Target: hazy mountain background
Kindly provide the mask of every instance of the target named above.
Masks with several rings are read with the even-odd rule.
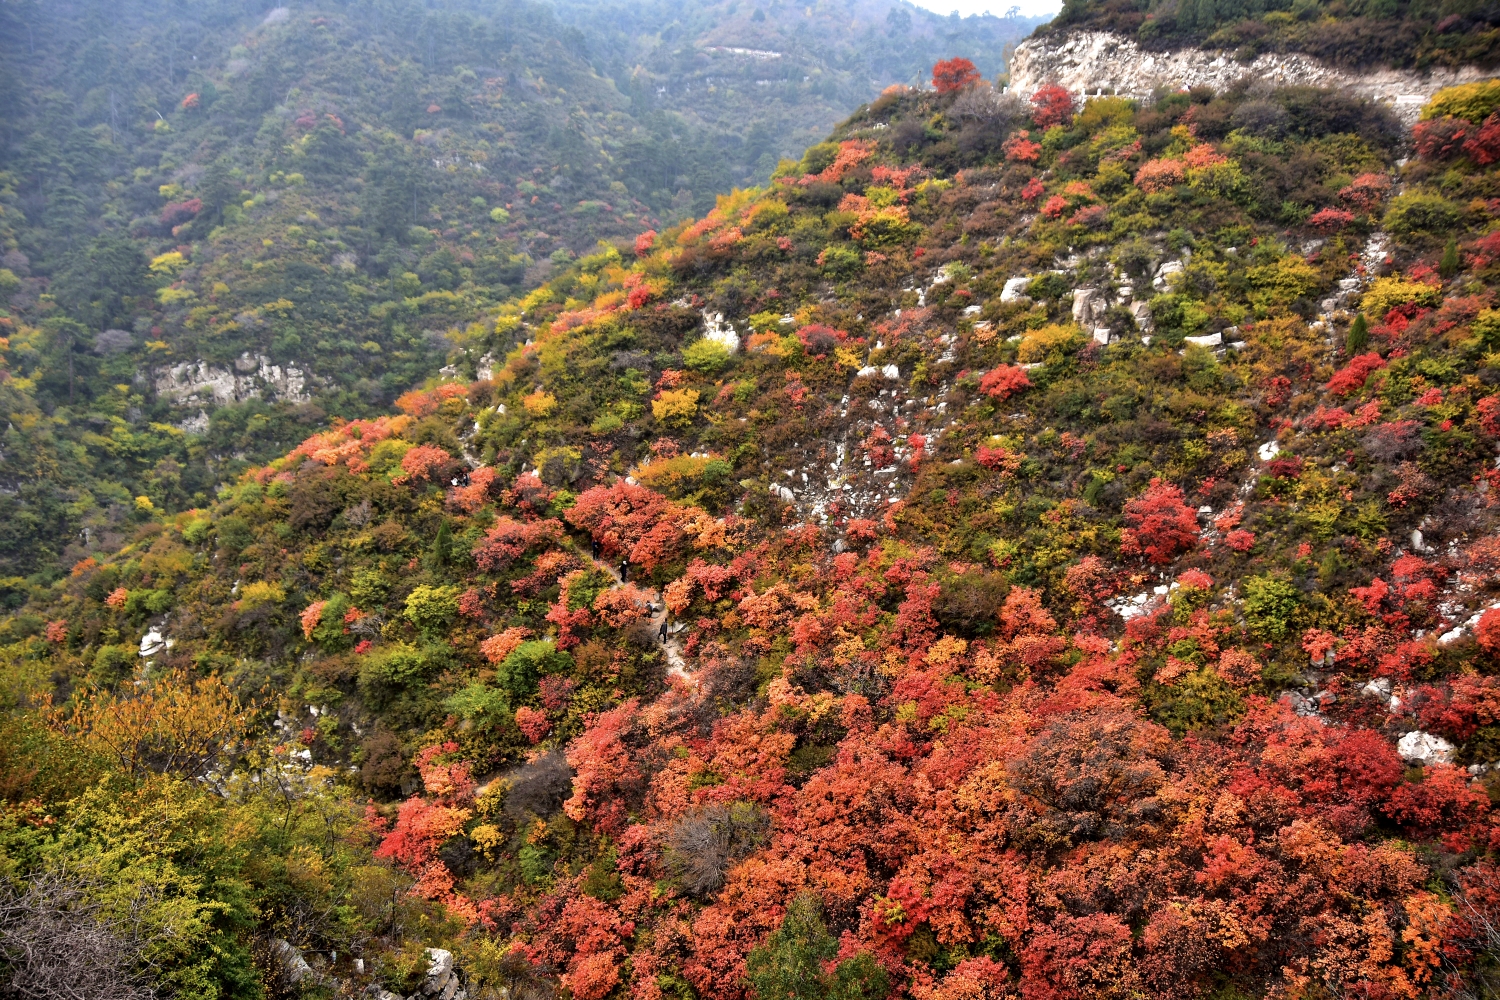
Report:
[[[959,55],[971,59],[987,77],[1003,74],[1007,49],[1048,18],[939,15],[909,3],[889,0],[844,0],[809,4],[782,0],[722,0],[700,3],[671,0],[637,3],[560,0],[556,6],[561,20],[589,36],[589,57],[597,72],[614,80],[631,99],[637,118],[662,110],[719,136],[734,183],[764,182],[778,158],[798,158],[806,147],[822,140],[833,123],[892,83],[925,84],[935,61]]]
[[[1003,69],[1004,50],[1036,23],[1018,18],[945,18],[895,0],[808,4],[545,4],[514,0],[321,0],[305,3],[3,0],[0,9],[0,296],[7,425],[0,447],[0,566],[28,574],[85,531],[107,531],[141,495],[169,507],[204,503],[239,468],[277,453],[329,418],[373,413],[444,365],[451,332],[475,322],[489,305],[535,285],[576,254],[710,208],[717,193],[765,180],[779,157],[799,154],[853,108],[893,82],[918,80],[937,56],[968,54],[991,75]]]

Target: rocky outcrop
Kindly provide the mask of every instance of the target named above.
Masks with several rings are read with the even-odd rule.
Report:
[[[711,313],[704,309],[702,314],[704,325],[704,339],[720,344],[731,354],[737,353],[740,346],[740,337],[731,324],[724,321],[723,313]]]
[[[287,985],[295,987],[314,981],[317,977],[300,950],[284,939],[276,938],[271,941],[271,954],[279,970],[281,981]]]
[[[400,994],[376,987],[368,989],[365,995],[377,1000],[467,1000],[468,994],[464,987],[460,974],[455,967],[454,958],[449,950],[428,947],[425,952],[429,964],[426,974],[417,991],[405,998]]]
[[[1149,52],[1129,38],[1107,32],[1083,31],[1028,39],[1016,49],[1010,67],[1010,90],[1026,98],[1042,86],[1053,82],[1076,94],[1112,93],[1144,99],[1160,86],[1175,89],[1206,86],[1224,90],[1246,77],[1274,86],[1308,85],[1342,90],[1387,104],[1408,124],[1415,121],[1423,104],[1444,87],[1488,78],[1493,75],[1477,68],[1437,69],[1424,72],[1385,69],[1357,72],[1332,67],[1302,53],[1264,54],[1247,63],[1237,61],[1229,51],[1187,48],[1169,52]]]
[[[1420,731],[1413,731],[1402,736],[1397,744],[1397,751],[1400,757],[1409,763],[1427,765],[1451,762],[1455,747],[1440,736]]]
[[[307,390],[309,378],[303,370],[291,365],[283,366],[274,364],[264,355],[252,355],[246,352],[234,362],[233,369],[217,367],[203,360],[180,363],[156,372],[154,387],[158,398],[180,405],[197,404],[226,405],[254,398],[270,397],[289,402],[305,402],[311,398]]]

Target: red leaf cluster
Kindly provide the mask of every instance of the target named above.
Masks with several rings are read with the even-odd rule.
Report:
[[[1034,163],[1039,160],[1041,151],[1041,144],[1031,140],[1029,130],[1019,130],[1010,135],[1003,144],[1002,150],[1007,160],[1018,163]]]
[[[1064,125],[1071,121],[1074,113],[1074,101],[1072,95],[1064,88],[1055,84],[1048,84],[1038,89],[1031,97],[1033,123],[1039,128],[1045,130],[1054,126]]]
[[[981,77],[973,62],[966,58],[957,57],[947,60],[939,61],[933,66],[932,81],[934,88],[942,94],[958,91],[979,81]]]
[[[1338,371],[1325,387],[1331,393],[1338,396],[1349,396],[1363,389],[1368,378],[1374,372],[1385,367],[1386,361],[1378,353],[1370,352],[1353,358],[1344,368]]]
[[[1185,496],[1179,487],[1154,477],[1143,495],[1126,502],[1124,513],[1129,526],[1122,531],[1122,552],[1126,555],[1141,555],[1152,565],[1164,565],[1197,545],[1199,530],[1196,514],[1185,502]]]

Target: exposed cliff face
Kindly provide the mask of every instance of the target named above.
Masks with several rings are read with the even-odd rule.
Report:
[[[1263,54],[1248,64],[1237,61],[1225,50],[1184,49],[1173,52],[1149,52],[1128,38],[1106,32],[1083,32],[1029,39],[1017,48],[1011,64],[1011,89],[1026,97],[1047,83],[1056,83],[1075,93],[1113,92],[1134,97],[1146,98],[1158,87],[1184,88],[1205,85],[1222,90],[1247,77],[1275,86],[1307,85],[1340,89],[1388,104],[1405,122],[1415,121],[1423,104],[1440,88],[1490,77],[1491,73],[1469,66],[1458,70],[1436,69],[1426,73],[1386,69],[1357,73],[1335,68],[1303,54]]]
[[[234,371],[214,366],[204,361],[185,362],[157,371],[154,381],[157,397],[181,405],[212,403],[221,406],[267,396],[290,402],[306,402],[312,398],[307,391],[308,377],[302,368],[272,364],[266,356],[245,352],[234,363]]]

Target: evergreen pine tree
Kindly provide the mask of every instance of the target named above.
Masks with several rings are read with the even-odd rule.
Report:
[[[841,962],[829,973],[824,971],[823,962],[835,956],[839,947],[822,920],[820,903],[813,894],[803,893],[795,898],[788,907],[782,925],[759,947],[751,951],[746,961],[746,974],[759,1000],[882,1000],[889,992],[889,977],[868,953],[861,953]]]
[[[1346,341],[1346,352],[1350,357],[1363,352],[1369,344],[1368,323],[1364,314],[1360,312],[1356,317],[1349,331]]]
[[[444,519],[440,524],[436,534],[430,554],[430,561],[434,569],[440,569],[449,565],[452,555],[452,537],[448,521]]]
[[[1450,238],[1446,246],[1439,265],[1439,273],[1446,280],[1450,280],[1461,271],[1461,258],[1456,240]]]

